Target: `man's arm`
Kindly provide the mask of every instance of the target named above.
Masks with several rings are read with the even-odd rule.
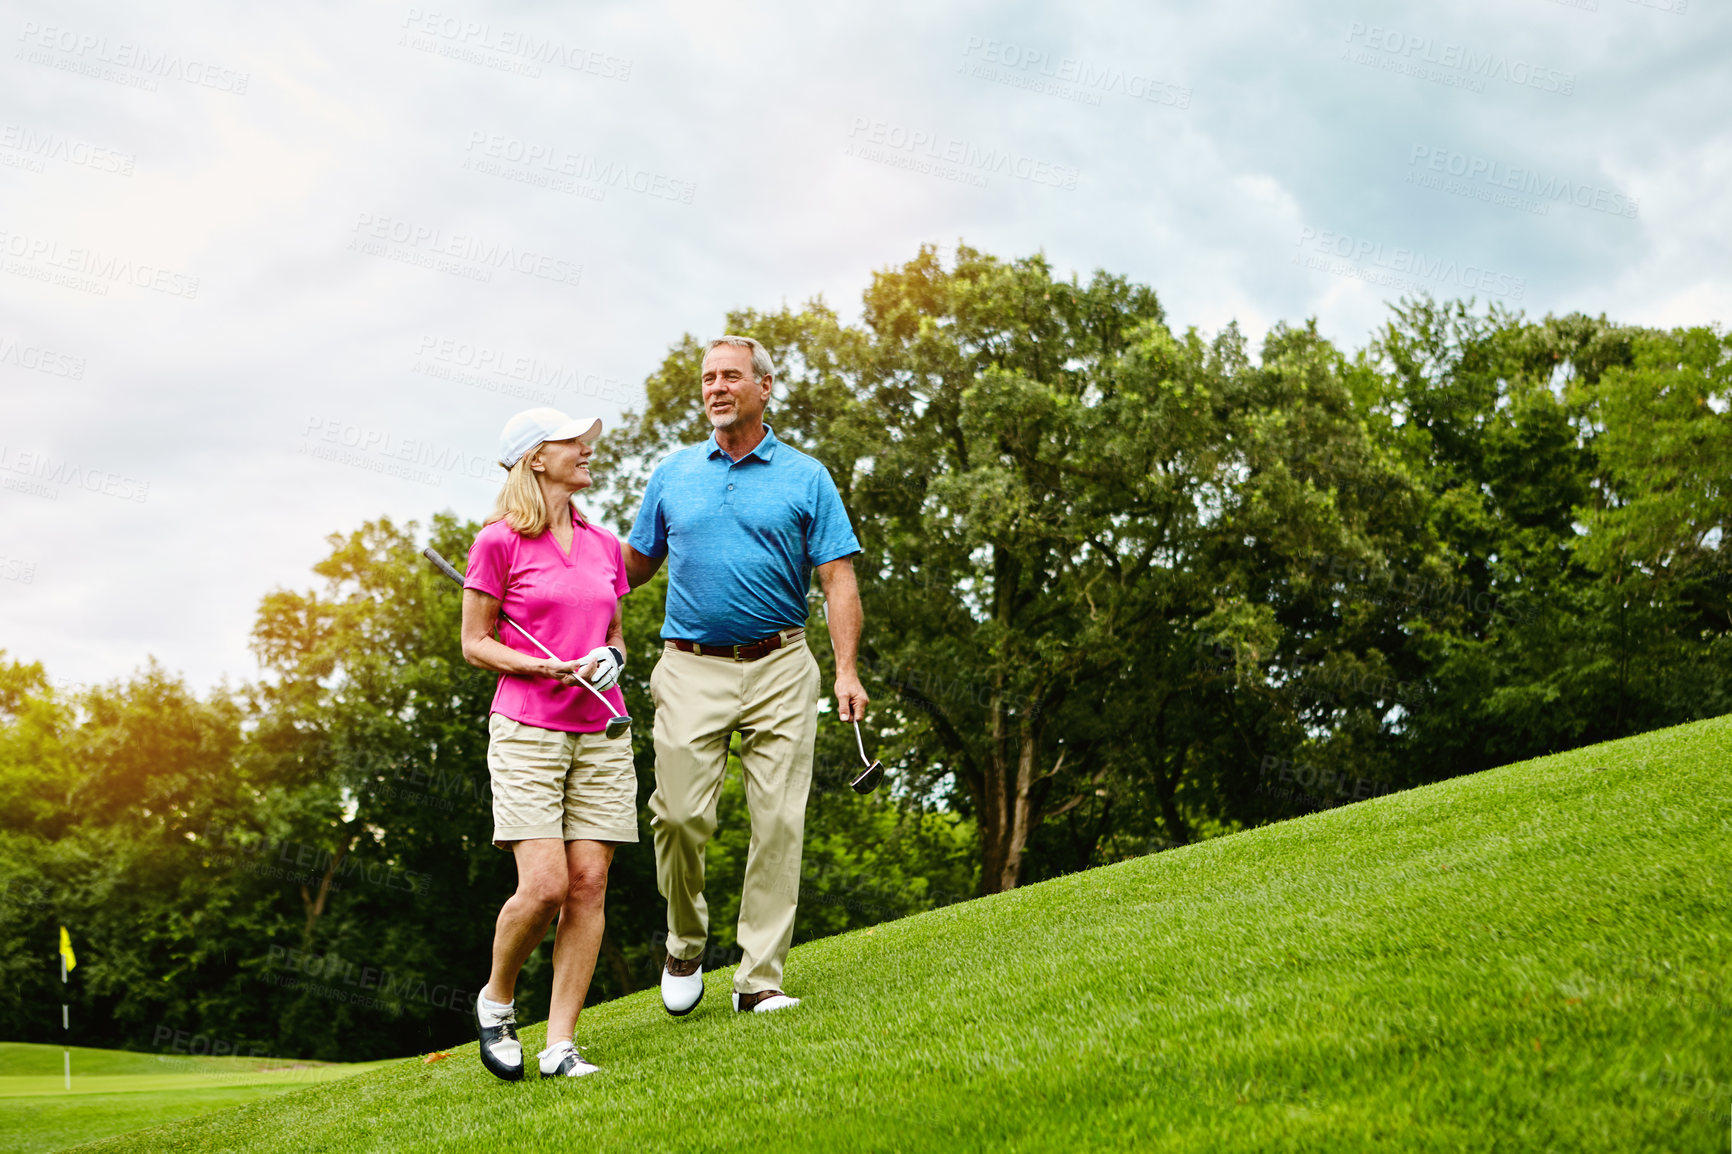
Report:
[[[629,585],[635,589],[650,580],[660,567],[664,557],[648,557],[639,553],[629,544],[621,542],[622,556]]]
[[[818,565],[817,570],[827,603],[827,620],[836,662],[835,692],[839,719],[845,722],[863,720],[869,699],[857,675],[858,648],[863,626],[863,613],[851,556]]]
[[[650,580],[660,567],[669,549],[667,529],[662,513],[661,496],[663,470],[659,465],[649,479],[630,531],[621,544],[622,559],[629,586],[634,590]],[[652,557],[639,552],[629,543],[633,540],[643,540],[648,548],[660,550],[661,555]]]

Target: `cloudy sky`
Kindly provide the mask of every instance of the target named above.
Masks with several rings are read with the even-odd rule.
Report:
[[[68,684],[120,678],[153,655],[199,687],[258,674],[245,642],[259,598],[274,586],[308,587],[327,534],[378,516],[482,515],[497,487],[489,457],[506,416],[535,402],[614,419],[681,334],[713,335],[727,310],[825,299],[850,316],[872,271],[959,239],[1005,257],[1043,251],[1063,273],[1109,269],[1156,287],[1174,324],[1212,331],[1235,319],[1255,337],[1277,321],[1314,318],[1342,345],[1360,346],[1402,291],[1496,300],[1535,315],[1579,309],[1652,325],[1732,320],[1732,17],[1703,0],[1475,0],[1450,6],[1328,2],[1019,4],[560,4],[150,5],[73,2],[7,5],[0,103],[0,647]]]

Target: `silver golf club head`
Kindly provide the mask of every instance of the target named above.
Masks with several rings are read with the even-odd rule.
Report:
[[[850,784],[852,789],[857,793],[863,795],[873,792],[882,781],[884,770],[880,760],[867,758],[860,732],[857,718],[853,723],[861,758],[865,768]]]
[[[631,719],[629,715],[610,715],[604,735],[610,740],[616,739],[630,727]],[[580,678],[577,682],[611,710],[612,704],[603,694],[592,685]]]

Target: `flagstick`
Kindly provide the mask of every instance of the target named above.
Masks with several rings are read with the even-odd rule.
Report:
[[[67,1045],[63,1052],[65,1089],[69,1092],[71,1088],[70,1079],[69,1022],[68,1004],[63,1002],[63,1031],[65,1032]],[[68,978],[65,956],[63,952],[60,958],[63,987],[63,997]]]

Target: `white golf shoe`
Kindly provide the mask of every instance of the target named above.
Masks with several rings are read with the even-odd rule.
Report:
[[[800,1003],[800,999],[789,996],[778,990],[770,990],[750,994],[732,993],[733,1005],[736,1012],[771,1012],[795,1006]]]
[[[689,1013],[701,1002],[704,992],[701,957],[687,960],[676,959],[669,955],[661,977],[661,991],[664,1007],[672,1016],[683,1016]]]

